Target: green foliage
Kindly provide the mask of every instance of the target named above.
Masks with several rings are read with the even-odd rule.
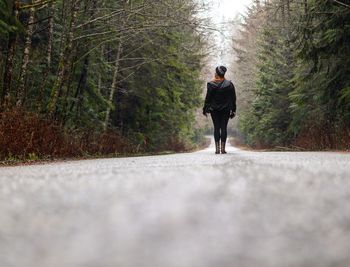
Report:
[[[350,101],[347,97],[347,89],[350,84],[350,57],[348,56],[350,52],[349,41],[350,43],[350,9],[327,1],[312,1],[310,4],[310,12],[304,18],[305,28],[300,28],[300,32],[308,36],[308,40],[299,40],[302,44],[301,49],[297,50],[297,55],[301,64],[294,70],[298,78],[296,86],[291,96],[293,111],[293,124],[298,124],[302,131],[302,125],[307,125],[317,123],[325,130],[325,134],[330,135],[335,133],[338,124],[345,126],[349,124]]]
[[[20,29],[20,24],[13,14],[13,9],[14,1],[8,0],[0,0],[0,37],[5,37],[10,33],[17,31]]]
[[[327,146],[338,147],[345,144],[339,142],[341,135],[346,136],[350,126],[350,28],[350,9],[331,1],[321,0],[308,1],[307,13],[305,14],[304,4],[289,2],[292,6],[290,13],[280,13],[280,7],[286,3],[276,0],[266,6],[262,6],[262,11],[266,14],[262,32],[256,38],[258,46],[257,61],[257,84],[250,109],[244,113],[240,121],[240,128],[249,144],[267,146],[288,146],[297,144],[301,138],[307,138],[310,129],[318,129],[316,135],[324,136],[330,141],[326,144],[312,144],[312,147],[323,147]]]
[[[39,160],[39,156],[35,153],[29,153],[27,157],[29,161],[35,161]]]
[[[290,52],[292,48],[290,42],[288,33],[282,28],[277,28],[278,20],[266,20],[258,45],[259,45],[257,55],[258,61],[257,70],[257,80],[255,94],[255,98],[252,102],[251,107],[241,120],[241,128],[245,135],[250,145],[276,146],[285,144],[289,137],[287,132],[290,121],[289,102],[288,95],[292,88],[291,78],[294,76],[291,72],[293,65]]]
[[[157,147],[166,145],[170,138],[178,138],[184,140],[189,140],[193,132],[192,128],[194,120],[193,112],[200,104],[201,99],[200,94],[201,90],[199,80],[200,57],[191,56],[185,51],[181,51],[182,40],[178,39],[178,33],[168,34],[165,38],[160,35],[157,38],[157,42],[164,43],[159,50],[154,50],[151,46],[144,48],[150,52],[152,57],[161,59],[142,66],[139,70],[139,74],[126,85],[133,90],[127,94],[127,100],[131,109],[128,113],[126,119],[130,124],[132,131],[140,131],[145,134],[148,143],[152,149]],[[192,66],[191,64],[198,64],[197,69]],[[177,50],[176,54],[171,53],[172,50]],[[137,102],[136,106],[131,104]],[[188,62],[184,61],[185,58]]]
[[[23,107],[26,111],[40,113],[45,118],[54,119],[68,131],[79,132],[83,130],[101,133],[111,130],[119,132],[126,138],[135,143],[139,150],[171,150],[174,144],[187,147],[200,140],[200,133],[194,129],[194,114],[201,102],[201,85],[200,77],[203,42],[195,27],[196,2],[192,0],[184,0],[167,2],[146,0],[138,1],[87,0],[81,1],[59,0],[50,2],[35,2],[33,34],[29,36],[31,43],[27,50],[30,60],[24,64],[23,59],[28,36],[28,22],[30,14],[28,8],[20,8],[18,18],[25,27],[24,35],[11,39],[13,47],[13,60],[9,63],[0,59],[0,70],[6,75],[10,71],[7,92],[13,106],[18,100],[18,80],[25,66],[26,70],[25,85],[25,99]],[[11,27],[14,21],[12,1],[1,0],[0,11],[0,30],[10,44],[9,33],[16,29]],[[52,35],[49,30],[52,23]],[[7,49],[4,45],[3,52]]]

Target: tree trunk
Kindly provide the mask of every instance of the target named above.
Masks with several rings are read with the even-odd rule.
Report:
[[[80,114],[83,98],[83,92],[87,85],[88,72],[89,68],[90,57],[91,56],[87,55],[84,60],[83,65],[80,76],[78,84],[74,98],[77,101],[72,103],[70,110],[72,112],[75,105],[76,112],[75,113],[76,118],[78,118]]]
[[[71,53],[71,57],[69,60],[69,62],[67,74],[64,80],[64,85],[62,89],[61,106],[60,116],[62,125],[65,125],[68,114],[67,112],[68,100],[72,83],[73,83],[75,71],[76,71],[76,65],[72,63],[77,60],[77,52],[75,48]]]
[[[102,82],[102,76],[100,72],[99,71],[98,82],[97,92],[100,94],[101,94]],[[101,57],[104,58],[104,45],[102,45],[101,48]]]
[[[58,70],[57,76],[54,84],[52,90],[49,104],[48,109],[50,115],[56,117],[58,114],[58,107],[57,103],[61,95],[67,73],[68,67],[71,66],[71,62],[72,54],[71,56],[73,46],[74,30],[81,0],[75,0],[73,3],[70,23],[66,39],[64,44],[65,46],[60,55]]]
[[[110,104],[114,103],[113,102],[116,91],[118,84],[118,77],[120,65],[120,61],[123,48],[123,33],[121,33],[121,35],[119,39],[119,43],[118,45],[116,58],[112,82],[110,90],[109,99]],[[110,118],[111,107],[109,105],[106,110],[106,113],[104,125],[104,132],[108,129]],[[126,12],[125,12],[121,14],[122,24],[120,28],[123,31],[129,18],[129,16],[127,16]],[[126,10],[128,3],[129,5],[129,0],[124,0],[124,11]]]
[[[45,68],[43,72],[43,80],[41,84],[38,96],[37,102],[38,104],[37,109],[40,113],[42,110],[44,100],[43,100],[46,84],[47,86],[47,80],[51,69],[52,53],[53,35],[54,19],[55,9],[55,5],[52,1],[49,6],[49,18],[50,16],[48,23],[49,28],[48,29],[48,41],[46,51],[46,57]]]
[[[20,74],[18,88],[17,106],[22,106],[25,99],[25,90],[27,74],[28,65],[30,57],[32,41],[33,32],[34,26],[34,22],[35,8],[31,7],[29,10],[28,27],[27,25],[26,37],[23,56]]]
[[[120,62],[121,55],[123,47],[123,42],[122,38],[120,38],[117,51],[116,61],[115,63],[113,77],[110,91],[109,100],[110,103],[113,103],[113,101],[117,86],[117,81],[119,72]],[[112,107],[108,106],[106,112],[104,127],[105,132],[106,131],[109,125],[110,116],[111,108]]]
[[[84,92],[87,86],[88,75],[89,71],[90,59],[90,54],[87,54],[84,59],[83,65],[81,71],[79,80],[77,88],[74,97],[75,101],[73,101],[70,107],[70,112],[73,112],[74,106],[76,110],[75,114],[76,118],[76,120],[79,116],[81,111],[83,100],[83,98]],[[90,7],[90,19],[92,19],[95,17],[95,13],[97,6],[97,0],[93,0],[92,2],[92,6]],[[92,30],[93,26],[92,24],[88,24],[85,28],[89,32]],[[89,51],[90,47],[87,43],[86,47],[86,51]],[[89,6],[87,4],[85,7],[85,11],[89,10]]]
[[[18,37],[16,33],[10,33],[9,40],[8,39],[7,53],[5,69],[4,74],[3,84],[3,88],[1,98],[1,104],[9,104],[10,99],[10,94],[12,86],[13,76],[14,55],[15,53],[17,42]]]
[[[18,36],[16,32],[10,32],[8,40],[7,51],[5,68],[4,72],[3,85],[1,97],[0,102],[1,106],[8,105],[10,101],[10,95],[12,87],[13,75],[14,57],[17,43],[18,39]],[[18,1],[15,1],[14,5],[13,6],[13,16],[18,17]]]
[[[304,0],[304,12],[306,16],[308,13],[308,4],[307,0]]]

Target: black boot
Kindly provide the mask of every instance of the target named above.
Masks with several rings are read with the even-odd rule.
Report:
[[[219,142],[215,142],[216,147],[216,151],[215,154],[220,154],[220,143]]]
[[[221,142],[221,154],[226,154],[227,153],[225,149],[225,142]]]

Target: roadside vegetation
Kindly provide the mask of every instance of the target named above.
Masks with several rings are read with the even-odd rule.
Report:
[[[350,2],[343,0],[336,1],[330,0],[305,0],[301,1],[283,0],[272,0],[268,1],[255,1],[244,18],[239,30],[234,39],[235,65],[235,79],[239,104],[239,134],[245,143],[255,148],[264,148],[285,147],[299,149],[350,149]]]
[[[195,127],[195,111],[201,104],[202,85],[200,78],[205,40],[201,33],[203,24],[196,15],[203,7],[194,0],[169,0],[165,1],[137,0],[130,1],[96,0],[43,0],[21,1],[0,0],[0,160],[57,157],[75,157],[87,155],[112,155],[169,151],[184,151],[195,148],[204,141],[202,130]]]

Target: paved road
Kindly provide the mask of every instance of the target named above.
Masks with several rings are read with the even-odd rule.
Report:
[[[194,153],[133,158],[92,160],[35,166],[0,168],[0,267],[190,267],[350,267],[350,154],[333,153],[245,152],[229,147],[228,155],[214,155],[211,148]]]

